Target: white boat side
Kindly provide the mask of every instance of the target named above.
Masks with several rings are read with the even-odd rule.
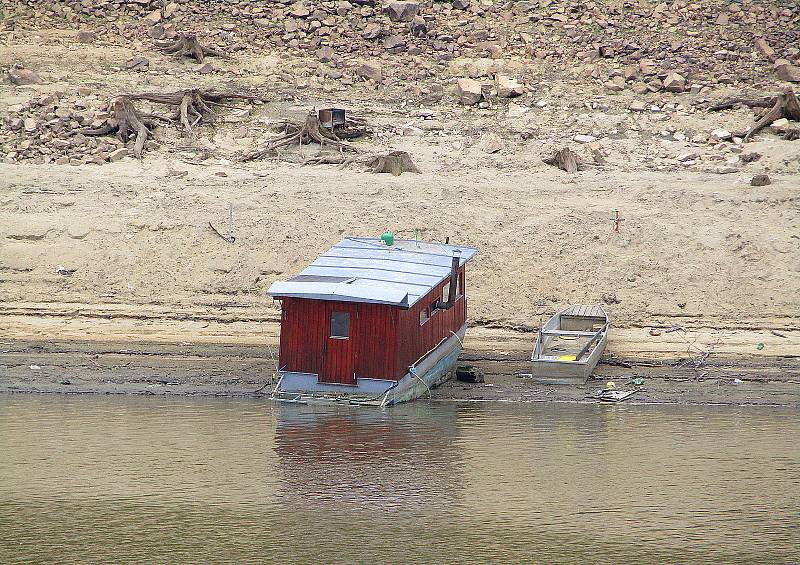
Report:
[[[538,333],[531,357],[533,379],[548,384],[584,384],[598,363],[607,344],[610,324],[607,312],[600,305],[573,305],[555,314],[544,324]],[[550,350],[554,341],[567,339],[577,341],[573,349],[560,352]]]

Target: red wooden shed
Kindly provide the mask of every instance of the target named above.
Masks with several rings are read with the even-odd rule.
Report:
[[[274,283],[268,291],[282,305],[279,365],[281,392],[372,395],[386,404],[412,399],[444,380],[458,357],[466,329],[466,293],[465,264],[477,253],[473,248],[417,241],[396,241],[387,246],[381,239],[349,237],[339,242],[300,273],[288,280]]]

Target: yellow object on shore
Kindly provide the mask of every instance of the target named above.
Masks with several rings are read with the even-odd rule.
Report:
[[[615,389],[616,384],[612,381],[608,381],[606,384],[606,389],[609,390]]]

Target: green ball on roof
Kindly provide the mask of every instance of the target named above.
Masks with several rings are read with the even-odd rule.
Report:
[[[394,245],[394,235],[391,231],[387,231],[382,234],[380,238],[385,244],[385,245],[390,246]]]

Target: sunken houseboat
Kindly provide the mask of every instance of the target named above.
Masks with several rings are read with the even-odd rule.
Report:
[[[388,233],[379,238],[344,238],[300,273],[286,281],[275,282],[267,293],[282,304],[278,382],[274,397],[297,402],[328,401],[389,405],[407,401],[430,393],[430,389],[447,379],[461,351],[466,329],[467,302],[465,280],[465,264],[476,255],[476,250],[468,247],[417,241],[397,241]]]

